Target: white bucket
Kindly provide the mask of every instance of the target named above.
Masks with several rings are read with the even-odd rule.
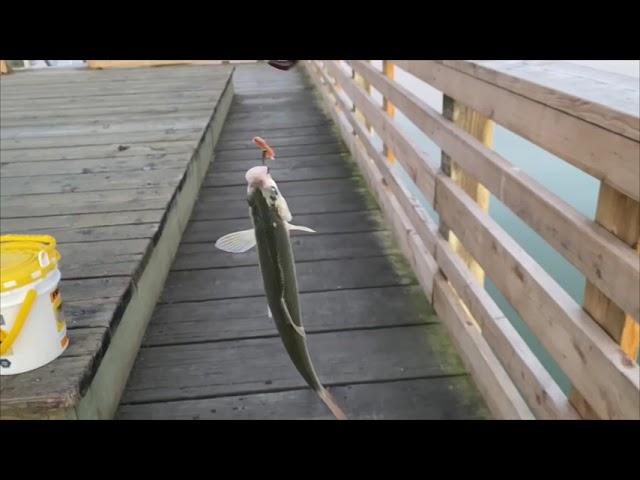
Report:
[[[61,307],[62,301],[59,289],[61,274],[57,266],[58,253],[52,250],[52,245],[48,244],[46,250],[34,251],[35,242],[26,240],[29,236],[10,236],[20,239],[23,245],[30,245],[26,250],[16,250],[9,253],[3,251],[1,255],[17,255],[27,259],[19,264],[22,281],[14,288],[9,288],[15,281],[6,276],[2,279],[4,290],[0,294],[0,375],[15,375],[36,369],[51,362],[63,353],[69,344],[66,328],[66,324]],[[34,280],[25,284],[23,271],[30,271]],[[36,264],[27,257],[32,253],[37,259]],[[3,260],[3,266],[11,262]],[[52,238],[40,236],[32,238]]]

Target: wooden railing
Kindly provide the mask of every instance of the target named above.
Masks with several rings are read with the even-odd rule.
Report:
[[[562,63],[438,61],[384,61],[382,72],[366,61],[305,61],[306,68],[393,229],[398,242],[441,320],[448,328],[460,354],[496,418],[576,419],[581,418],[640,419],[640,370],[637,363],[640,309],[640,206],[640,134],[637,85],[614,81],[605,74]],[[491,149],[491,134],[494,121],[601,180],[596,219],[591,220]],[[586,276],[585,305],[578,304],[539,264],[488,215],[489,191]],[[572,382],[572,392],[566,395],[482,286],[487,275]],[[394,64],[444,93],[443,115],[394,80]],[[441,167],[427,157],[393,118],[395,109],[400,111],[442,149]],[[397,160],[439,216],[439,225],[433,221],[391,165]],[[382,109],[370,95],[371,87],[383,96]],[[384,143],[382,152],[374,146],[373,131]]]

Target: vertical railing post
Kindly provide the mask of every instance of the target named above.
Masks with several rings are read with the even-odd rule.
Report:
[[[585,290],[583,307],[598,324],[620,345],[622,350],[632,361],[636,361],[638,354],[640,342],[640,325],[614,303],[592,283],[587,281]],[[606,182],[601,182],[595,220],[599,224],[632,248],[640,255],[640,203],[610,186]],[[573,387],[570,396],[571,401],[584,418],[599,418],[578,391]]]
[[[443,116],[451,121],[457,126],[479,139],[483,144],[490,147],[493,139],[493,122],[479,113],[464,105],[449,96],[443,95]],[[488,190],[470,175],[460,168],[443,150],[441,156],[441,168],[444,174],[449,176],[469,194],[479,205],[482,210],[488,211],[490,194]],[[442,236],[449,241],[452,247],[464,261],[480,284],[484,284],[484,272],[480,266],[464,248],[453,232],[441,221],[439,231]]]
[[[6,74],[11,73],[11,68],[6,60],[0,60],[0,74]]]
[[[383,73],[388,79],[393,80],[394,78],[394,66],[391,62],[387,60],[383,60]],[[383,109],[390,117],[394,117],[395,113],[395,109],[393,105],[387,98],[383,96]],[[394,163],[394,156],[393,152],[388,145],[384,144],[383,147],[383,153],[389,163]]]
[[[368,81],[358,73],[352,67],[352,78],[355,82],[355,83],[363,88],[367,94],[371,95],[371,87]],[[372,129],[369,123],[359,110],[354,105],[352,109],[358,121],[363,122],[368,132],[371,133]]]

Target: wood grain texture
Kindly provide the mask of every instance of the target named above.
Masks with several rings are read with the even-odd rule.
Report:
[[[238,83],[238,102],[237,122],[226,124],[219,154],[237,151],[230,159],[212,163],[208,177],[214,184],[204,188],[183,238],[183,242],[132,373],[118,418],[223,418],[327,418],[320,402],[307,388],[287,356],[272,320],[267,317],[263,288],[253,251],[243,255],[222,255],[211,248],[217,236],[250,226],[243,170],[228,171],[226,165],[247,162],[244,143],[257,133],[269,141],[299,136],[301,140],[281,145],[293,154],[274,161],[272,172],[289,204],[296,224],[308,225],[321,233],[292,235],[305,326],[318,372],[332,392],[345,392],[339,401],[352,418],[485,418],[488,413],[433,312],[384,223],[374,199],[363,189],[364,183],[349,155],[335,155],[335,163],[310,165],[302,150],[313,150],[338,138],[326,115],[316,108],[316,101],[297,93],[309,87],[299,71],[281,72],[276,82],[293,86],[292,94],[305,100],[292,109],[294,117],[304,104],[309,105],[308,122],[325,122],[324,134],[305,127],[264,127],[264,135],[238,126],[238,121],[267,118],[251,112],[269,112],[279,126],[279,114],[292,107],[267,69],[245,69],[245,76],[254,71],[257,79],[267,70],[269,81]],[[198,409],[215,402],[206,415]],[[287,162],[286,168],[277,169],[278,161]],[[366,391],[377,397],[366,400]],[[361,392],[348,398],[351,391]]]
[[[521,93],[515,94],[511,91],[437,62],[409,61],[398,61],[398,66],[426,81],[438,89],[460,101],[584,171],[608,183],[636,200],[640,199],[640,167],[637,160],[640,154],[640,145],[638,137],[632,138],[619,134],[566,112],[540,102],[540,98],[531,99]],[[637,107],[634,120],[632,116],[625,117],[631,122],[639,123]],[[577,100],[573,103],[579,105],[581,101]],[[563,96],[559,91],[556,96]],[[612,117],[620,116],[619,112]]]
[[[395,106],[400,110],[449,155],[469,174],[484,186],[545,239],[554,248],[563,255],[591,281],[596,284],[635,318],[640,318],[640,303],[635,286],[640,282],[640,267],[635,256],[628,246],[517,168],[500,155],[487,148],[479,140],[458,128],[415,95],[397,84],[391,83],[378,72],[362,68],[363,74],[367,76],[374,86],[394,101]]]
[[[636,140],[640,140],[640,127],[638,120],[640,97],[637,86],[637,81],[632,77],[567,62],[529,61],[473,61],[469,62],[451,61],[441,61],[446,65],[465,72],[518,94],[558,109],[589,122]]]
[[[36,121],[15,122],[15,114],[9,122],[4,121],[12,102],[19,103],[31,90],[36,98],[46,87],[46,76],[41,84],[34,80],[40,72],[22,72],[2,85],[2,107],[0,111],[0,135],[2,142],[0,227],[2,232],[47,233],[56,237],[61,255],[63,311],[69,328],[70,346],[59,358],[40,369],[10,378],[4,377],[0,385],[1,417],[45,418],[72,415],[85,394],[132,299],[150,295],[139,282],[157,245],[173,235],[174,224],[167,222],[170,208],[174,213],[193,174],[212,158],[222,107],[218,108],[217,101],[206,103],[183,117],[194,123],[188,136],[177,136],[166,130],[180,121],[169,109],[162,109],[162,102],[172,103],[172,94],[207,81],[207,73],[175,84],[159,81],[154,88],[165,93],[155,95],[160,112],[155,117],[130,115],[126,111],[112,112],[106,118],[109,128],[82,117],[56,122],[55,105],[29,104],[30,114],[36,115]],[[64,94],[51,87],[48,94],[61,104],[93,91],[113,92],[128,91],[126,84],[92,87],[89,78],[83,86],[61,88]],[[223,103],[231,99],[230,72],[227,68],[225,76],[215,75],[224,90]],[[47,113],[41,122],[37,118],[37,108],[45,108]],[[153,79],[148,78],[149,89],[140,84],[139,89],[153,90]],[[129,104],[139,107],[134,96],[129,96]],[[135,148],[126,141],[138,142]]]
[[[573,382],[579,387],[599,414],[607,418],[636,418],[640,413],[640,371],[637,364],[629,361],[619,347],[568,294],[491,219],[478,208],[450,179],[440,176],[438,182],[436,210],[483,267],[492,280]]]

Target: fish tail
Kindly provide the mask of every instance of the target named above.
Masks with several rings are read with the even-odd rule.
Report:
[[[319,396],[335,417],[339,420],[348,420],[345,414],[342,410],[337,404],[333,396],[322,386],[317,392]]]

